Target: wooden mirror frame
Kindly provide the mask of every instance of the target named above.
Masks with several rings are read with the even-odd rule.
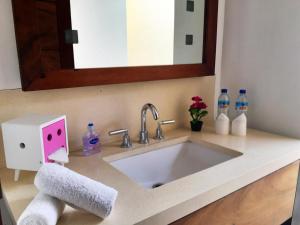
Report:
[[[64,30],[71,28],[71,23],[70,0],[12,0],[15,25],[15,30],[18,52],[22,86],[23,91],[28,91],[75,87],[134,82],[158,80],[195,77],[215,75],[215,63],[217,32],[218,4],[218,0],[205,0],[205,15],[203,63],[199,64],[170,65],[164,66],[152,66],[109,68],[74,69],[73,46],[64,43]]]

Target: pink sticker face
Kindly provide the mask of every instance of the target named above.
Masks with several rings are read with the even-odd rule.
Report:
[[[50,162],[52,161],[48,160],[48,156],[55,152],[60,148],[66,148],[66,138],[65,125],[65,121],[64,119],[45,127],[42,130],[43,136],[44,150],[45,162]]]

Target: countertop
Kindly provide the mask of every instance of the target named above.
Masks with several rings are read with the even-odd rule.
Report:
[[[84,157],[70,156],[70,163],[65,166],[82,174],[112,187],[120,192],[111,215],[104,221],[90,214],[67,207],[58,223],[60,225],[70,224],[75,225],[116,225],[147,224],[160,225],[167,224],[193,212],[281,168],[286,166],[300,158],[300,140],[284,137],[250,129],[246,138],[228,135],[220,136],[209,130],[200,133],[196,133],[181,129],[166,134],[167,139],[159,142],[152,140],[150,144],[146,146],[134,143],[133,150],[125,151],[119,147],[119,143],[113,143],[103,146],[103,152],[94,156]],[[187,141],[212,144],[241,153],[243,155],[204,170],[166,184],[156,189],[146,189],[139,185],[110,165],[108,162],[149,151],[162,147]],[[0,174],[3,195],[8,205],[13,219],[17,220],[21,213],[36,194],[38,190],[33,186],[34,172],[21,172],[20,182],[13,182],[13,170],[1,169]]]

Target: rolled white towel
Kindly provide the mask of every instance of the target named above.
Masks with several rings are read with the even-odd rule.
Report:
[[[79,174],[64,167],[60,166],[56,164],[44,164],[39,170],[35,178],[34,183],[39,190],[52,196],[62,200],[69,204],[85,210],[98,216],[104,218],[108,216],[111,212],[118,194],[116,190],[101,183]]]
[[[44,194],[40,192],[36,196],[27,207],[23,212],[18,220],[17,225],[56,225],[58,220],[62,213],[64,209],[65,205],[63,202],[57,199],[46,194]]]

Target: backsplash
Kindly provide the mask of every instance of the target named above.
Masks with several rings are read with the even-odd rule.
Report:
[[[0,123],[27,113],[54,114],[66,114],[68,122],[69,142],[71,152],[81,147],[81,140],[82,136],[86,130],[87,123],[91,121],[95,124],[97,132],[100,133],[102,142],[107,142],[114,139],[106,134],[108,131],[120,128],[128,128],[133,140],[137,139],[138,133],[140,129],[140,110],[145,103],[150,102],[154,104],[158,109],[160,113],[160,119],[176,119],[176,125],[163,127],[166,130],[176,127],[189,126],[189,115],[187,111],[190,101],[190,97],[194,95],[201,95],[208,104],[209,116],[205,119],[207,124],[212,122],[213,116],[215,77],[210,77],[170,80],[125,84],[90,87],[31,92],[23,92],[19,89],[15,90],[0,91]],[[5,163],[3,151],[2,134],[0,130],[1,137],[0,140],[0,167],[4,167]],[[157,123],[149,119],[148,126],[151,138],[153,136]],[[115,139],[120,139],[120,137],[115,137]]]

